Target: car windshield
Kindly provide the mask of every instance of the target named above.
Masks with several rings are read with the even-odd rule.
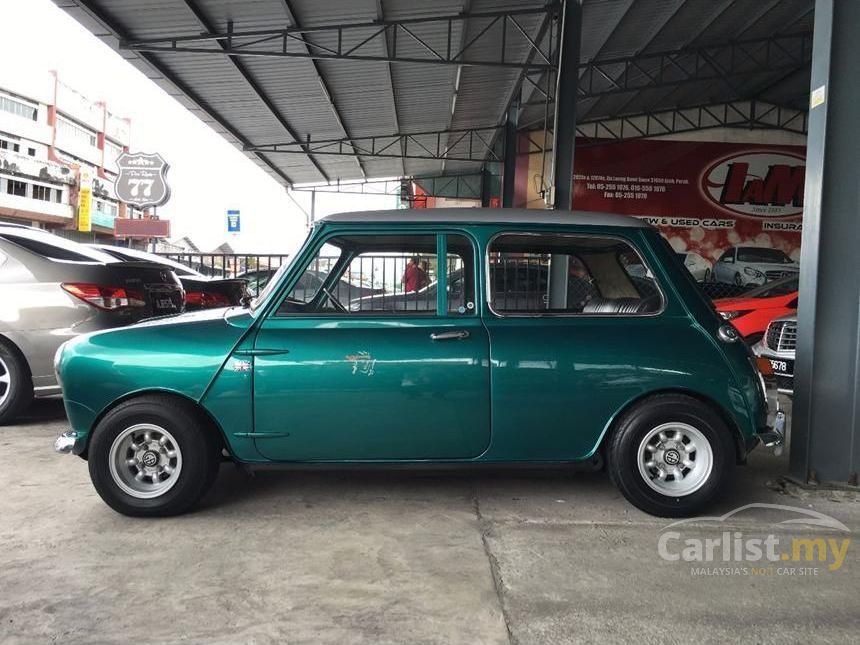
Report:
[[[301,250],[313,234],[314,230],[312,227],[305,238],[300,238],[287,247],[287,252],[283,254],[288,260],[281,265],[268,281],[265,286],[259,293],[250,303],[249,307],[251,311],[255,311],[268,297],[275,287],[280,281],[282,277],[293,263]]]
[[[799,276],[793,276],[770,282],[764,285],[752,289],[744,294],[745,297],[756,298],[764,298],[781,296],[790,294],[798,291],[799,287]]]
[[[105,264],[114,263],[119,261],[111,255],[50,233],[25,229],[13,229],[3,232],[0,236],[32,252],[52,260],[74,262],[96,262]]]
[[[779,264],[790,263],[793,261],[782,251],[777,249],[746,247],[742,247],[737,249],[737,259],[739,262],[762,263],[774,263]]]

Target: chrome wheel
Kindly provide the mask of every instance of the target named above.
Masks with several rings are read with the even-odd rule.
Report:
[[[711,475],[714,461],[713,450],[710,443],[702,432],[690,425],[677,422],[673,422],[657,426],[647,433],[640,444],[638,451],[638,465],[640,474],[649,487],[663,495],[675,497],[689,495],[700,489]]]
[[[12,386],[11,379],[11,374],[8,365],[1,356],[0,359],[0,407],[2,407],[11,395]]]
[[[109,465],[111,477],[116,485],[125,493],[138,499],[149,499],[161,496],[168,491],[176,484],[182,468],[182,454],[177,442],[170,432],[160,426],[152,424],[136,424],[122,431],[112,443],[109,453]]]

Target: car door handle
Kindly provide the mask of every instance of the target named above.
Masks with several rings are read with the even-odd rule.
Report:
[[[444,340],[461,340],[469,337],[470,333],[466,330],[454,330],[456,331],[435,332],[430,334],[430,338],[435,341]]]

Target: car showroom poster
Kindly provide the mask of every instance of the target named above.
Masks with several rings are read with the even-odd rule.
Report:
[[[573,205],[576,210],[610,212],[640,216],[659,228],[676,251],[695,252],[713,263],[728,248],[734,246],[755,246],[779,249],[794,259],[799,260],[805,172],[805,147],[657,140],[631,140],[617,142],[577,145],[575,156]]]

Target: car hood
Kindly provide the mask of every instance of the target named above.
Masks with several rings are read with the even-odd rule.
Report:
[[[762,309],[779,307],[797,297],[796,293],[778,296],[759,298],[739,297],[716,299],[713,303],[717,311],[748,310]]]

